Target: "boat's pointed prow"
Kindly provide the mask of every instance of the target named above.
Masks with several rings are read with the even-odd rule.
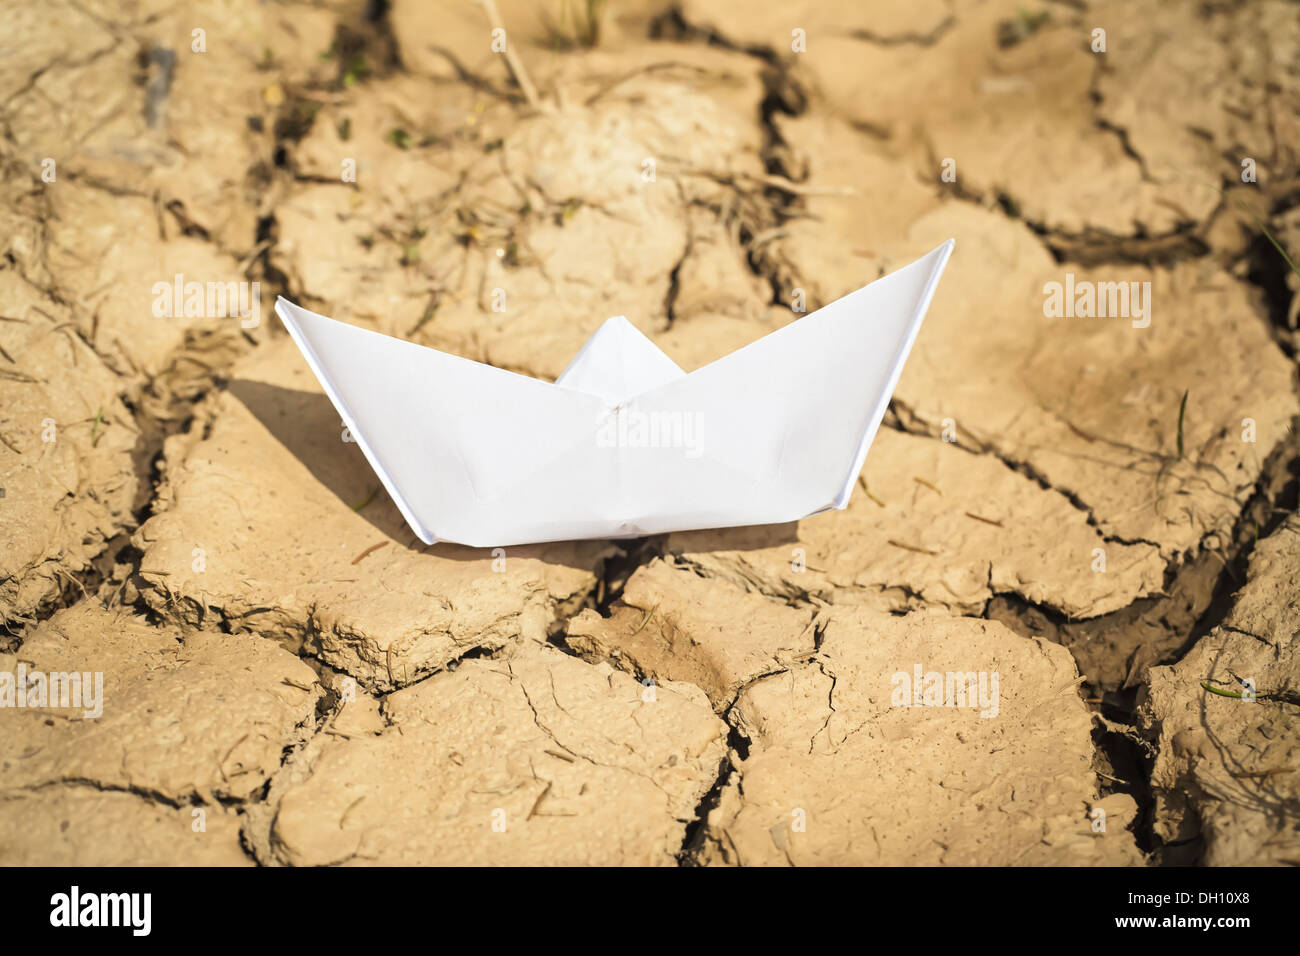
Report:
[[[901,376],[904,365],[918,334],[945,267],[955,247],[955,238],[950,238],[920,259],[833,303],[825,311],[846,304],[882,324],[878,327],[884,341],[893,344],[896,350],[891,358],[886,379],[866,422],[860,445],[844,482],[832,505],[836,510],[847,507],[871,444]]]

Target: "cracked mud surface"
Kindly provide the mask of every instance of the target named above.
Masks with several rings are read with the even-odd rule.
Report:
[[[472,2],[51,3],[0,8],[0,715],[0,863],[302,865],[1300,864],[1297,445],[1300,251],[1300,20],[1286,3],[1073,2],[926,0],[863,13],[860,4],[693,1],[585,5],[499,1],[515,65],[492,49],[491,23]],[[277,293],[335,318],[549,380],[607,317],[623,315],[689,372],[922,255],[951,236],[957,246],[848,508],[785,525],[513,548],[424,547],[407,527],[270,309]],[[1044,287],[1150,282],[1144,316],[1048,316]],[[260,314],[179,301],[159,313],[175,282],[259,283]],[[44,674],[102,677],[102,714],[62,699]]]

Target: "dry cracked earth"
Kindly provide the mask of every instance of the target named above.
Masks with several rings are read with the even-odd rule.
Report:
[[[0,2],[0,768],[0,863],[291,865],[1300,864],[1300,443],[1296,439],[1300,256],[1300,7],[1283,0],[910,0],[906,3],[674,2],[199,2]],[[778,526],[491,550],[419,544],[270,310],[276,294],[358,325],[549,380],[607,316],[624,315],[685,369],[700,367],[952,238],[957,247],[848,509]],[[1145,317],[1047,315],[1045,285],[1148,282]],[[48,694],[48,676],[72,672],[103,677],[96,708]],[[183,291],[192,283],[258,285],[249,313]],[[928,673],[977,673],[991,695],[961,701]]]

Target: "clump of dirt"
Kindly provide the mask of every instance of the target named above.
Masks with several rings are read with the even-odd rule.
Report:
[[[1139,712],[1139,723],[1157,746],[1151,782],[1156,797],[1155,832],[1172,843],[1200,833],[1206,865],[1297,864],[1300,860],[1300,780],[1296,778],[1297,725],[1300,720],[1300,669],[1293,638],[1296,632],[1294,582],[1295,540],[1300,524],[1293,516],[1257,546],[1251,558],[1247,580],[1228,615],[1174,665],[1151,668]]]
[[[386,697],[382,710],[384,727],[363,731],[332,729],[293,757],[271,786],[267,802],[249,813],[248,838],[260,862],[300,865],[395,864],[672,865],[697,802],[711,785],[724,751],[725,725],[711,713],[702,692],[692,685],[664,683],[649,693],[633,679],[603,666],[592,667],[545,646],[530,646],[496,660],[475,660]],[[438,769],[430,776],[409,773],[411,765]]]
[[[132,454],[139,438],[135,420],[124,403],[120,381],[76,332],[67,310],[22,282],[11,270],[1,270],[0,280],[5,312],[0,319],[0,557],[0,625],[12,633],[24,623],[32,623],[55,603],[86,596],[78,576],[91,571],[95,559],[132,519],[132,505],[141,489]]]
[[[590,608],[569,621],[564,642],[587,660],[607,660],[647,681],[688,681],[704,690],[716,710],[728,709],[743,686],[814,652],[814,612],[806,608],[782,607],[757,595],[741,592],[657,559],[633,573],[608,619]]]
[[[815,656],[788,671],[756,681],[743,691],[731,718],[752,743],[707,821],[698,852],[703,862],[750,865],[939,864],[1136,864],[1142,861],[1129,831],[1138,807],[1124,794],[1101,797],[1096,789],[1087,709],[1076,693],[1075,665],[1063,648],[1041,641],[1026,641],[996,623],[920,613],[896,616],[858,610],[832,613]],[[839,781],[854,780],[853,800],[844,800]]]

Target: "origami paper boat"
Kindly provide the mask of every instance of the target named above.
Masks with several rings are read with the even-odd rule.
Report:
[[[950,254],[952,239],[920,259],[688,375],[623,317],[611,318],[597,330],[553,384],[332,320],[279,298],[276,310],[349,430],[415,534],[427,545],[442,540],[483,547],[786,522],[846,505]]]

